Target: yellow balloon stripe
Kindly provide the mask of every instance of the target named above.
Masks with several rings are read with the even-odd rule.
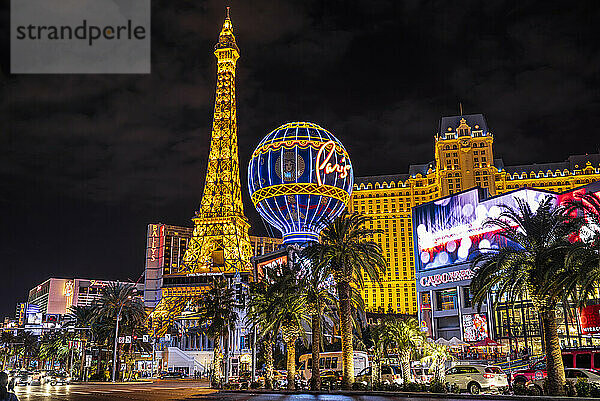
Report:
[[[279,196],[292,195],[317,195],[330,197],[341,201],[347,205],[351,196],[343,189],[328,185],[320,185],[313,183],[290,183],[288,184],[283,184],[262,188],[252,194],[252,200],[255,206],[256,205],[263,200]]]

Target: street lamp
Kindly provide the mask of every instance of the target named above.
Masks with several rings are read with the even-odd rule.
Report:
[[[126,302],[132,298],[131,296],[128,296],[121,304],[118,311],[116,319],[115,333],[113,353],[112,379],[112,382],[115,382],[116,373],[117,355],[118,338],[119,324],[120,317],[122,310],[123,307]]]

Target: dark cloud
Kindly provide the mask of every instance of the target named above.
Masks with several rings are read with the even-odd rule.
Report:
[[[495,154],[510,164],[563,160],[569,155],[598,151],[600,53],[597,2],[521,1],[400,1],[386,0],[312,1],[232,0],[231,12],[241,53],[237,79],[239,137],[243,184],[248,156],[263,135],[288,120],[314,121],[333,131],[348,147],[359,175],[406,173],[409,164],[433,160],[433,139],[440,116],[455,114],[461,101],[467,112],[483,112],[495,136]],[[6,276],[1,313],[12,314],[15,302],[24,299],[27,289],[50,276],[76,276],[106,278],[137,278],[142,271],[145,225],[157,221],[186,225],[199,203],[207,157],[214,95],[215,61],[212,52],[224,15],[223,1],[158,0],[152,2],[152,75],[142,76],[113,75],[15,76],[8,74],[8,2],[3,2],[0,14],[1,50],[0,121],[0,205],[3,215],[2,266]],[[247,213],[257,234],[265,230],[245,195]]]

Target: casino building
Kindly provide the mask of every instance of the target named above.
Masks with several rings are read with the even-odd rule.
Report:
[[[349,205],[350,210],[373,216],[372,227],[384,231],[373,238],[383,247],[388,264],[386,272],[381,278],[382,285],[367,281],[362,293],[367,309],[376,312],[417,313],[417,300],[415,284],[415,266],[412,217],[412,207],[475,187],[485,188],[492,195],[501,194],[520,188],[536,188],[560,192],[600,180],[600,154],[570,156],[566,161],[540,164],[505,166],[501,158],[495,158],[493,151],[494,136],[488,128],[485,117],[481,114],[472,114],[441,118],[437,132],[434,137],[434,160],[421,164],[411,165],[406,174],[363,177],[355,177],[353,196]]]
[[[70,313],[68,309],[72,306],[89,306],[101,296],[102,289],[110,284],[116,284],[116,281],[97,280],[76,278],[69,279],[61,278],[50,278],[29,290],[28,305],[37,305],[42,316],[50,315],[61,317]],[[143,296],[143,284],[138,284],[130,283],[136,285],[138,296]]]
[[[503,205],[516,208],[518,199],[523,200],[535,211],[542,200],[550,196],[557,205],[573,198],[575,193],[580,194],[591,192],[600,194],[600,181],[559,193],[540,189],[522,188],[491,197],[485,189],[475,188],[420,205],[413,208],[414,237],[416,257],[416,284],[419,321],[430,337],[450,339],[456,337],[467,342],[476,342],[489,337],[509,346],[511,350],[521,350],[525,348],[536,354],[542,352],[541,329],[541,319],[530,300],[523,299],[513,305],[491,293],[480,309],[473,303],[470,285],[474,273],[471,267],[471,261],[478,253],[511,245],[502,237],[495,235],[496,228],[484,224],[488,217],[496,217],[501,213]],[[599,345],[600,339],[593,335],[600,332],[597,327],[590,327],[573,305],[560,304],[556,311],[559,336],[562,346]],[[599,305],[591,305],[586,309],[598,310]]]

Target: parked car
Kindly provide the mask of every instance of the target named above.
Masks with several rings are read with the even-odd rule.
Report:
[[[165,372],[161,372],[159,376],[160,379],[176,379],[174,378],[180,379],[185,377],[185,375],[183,372],[177,371],[168,372],[164,371]]]
[[[321,384],[323,389],[327,389],[332,390],[341,388],[342,377],[341,372],[334,370],[327,370],[325,371],[321,371],[320,375],[321,377]]]
[[[546,364],[545,359],[541,359],[531,364],[528,368],[524,369],[516,370],[512,372],[512,381],[514,385],[524,385],[529,382],[536,380],[540,380],[547,377]]]
[[[478,394],[482,391],[501,392],[508,390],[508,382],[506,374],[499,367],[495,366],[467,365],[458,365],[446,371],[446,382],[457,385],[461,391],[465,390],[474,395]]]
[[[401,370],[400,366],[396,365],[381,365],[381,383],[386,384],[402,384],[404,381]],[[355,381],[366,385],[372,385],[372,367],[370,366],[365,368],[356,376]]]
[[[580,378],[586,379],[588,382],[600,384],[600,372],[591,369],[573,368],[566,368],[565,371],[565,377],[567,381],[576,382]],[[538,395],[543,395],[543,379],[535,379],[527,383],[527,387],[531,390],[533,394]]]
[[[433,374],[426,368],[424,367],[411,367],[411,372],[415,381],[415,382],[420,383],[426,384],[431,382],[433,378]]]

